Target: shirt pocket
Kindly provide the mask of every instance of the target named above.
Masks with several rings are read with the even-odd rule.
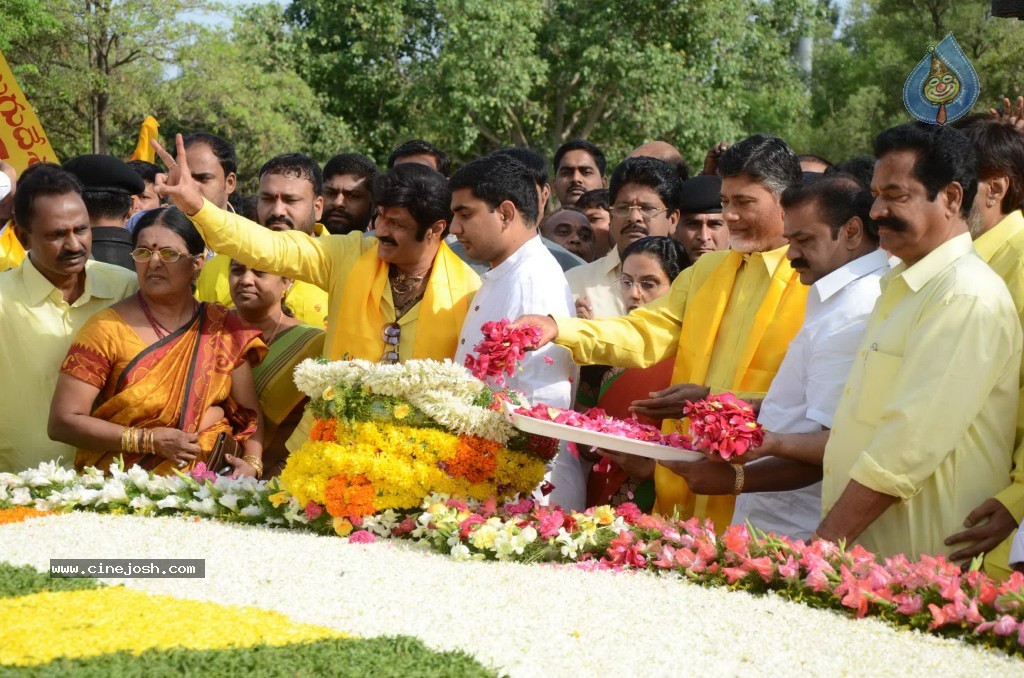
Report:
[[[875,424],[879,419],[883,410],[889,399],[890,388],[903,362],[903,357],[885,353],[874,349],[866,351],[865,364],[862,386],[856,407],[856,416],[858,420],[868,424]]]

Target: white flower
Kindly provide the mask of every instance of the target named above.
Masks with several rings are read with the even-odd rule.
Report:
[[[131,481],[134,486],[143,491],[147,491],[149,487],[151,475],[148,471],[137,465],[134,465],[128,469],[126,474],[129,481]]]
[[[162,509],[172,509],[177,510],[182,508],[182,499],[175,495],[170,495],[158,501],[157,502],[157,506]]]
[[[240,514],[247,517],[256,517],[262,515],[262,509],[256,504],[252,504],[241,509]]]
[[[143,495],[134,497],[129,503],[129,506],[135,509],[144,511],[149,510],[156,506],[156,502],[147,496]]]
[[[466,561],[470,559],[471,555],[470,549],[464,544],[460,543],[452,547],[450,554],[456,561]]]
[[[193,500],[186,503],[185,508],[193,512],[208,515],[215,515],[220,512],[217,503],[212,497],[208,497],[200,501]]]
[[[15,488],[11,496],[10,503],[15,506],[26,506],[32,503],[33,501],[30,490],[25,487],[18,487],[20,488]]]
[[[242,498],[238,495],[229,493],[220,497],[219,503],[234,512],[238,512],[238,501]]]
[[[100,493],[99,503],[104,504],[110,504],[126,502],[128,498],[124,485],[117,479],[112,479],[105,484]]]

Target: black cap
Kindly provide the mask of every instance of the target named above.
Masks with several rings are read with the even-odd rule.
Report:
[[[722,179],[716,175],[698,175],[683,182],[681,194],[680,209],[681,213],[693,214],[712,213],[722,213],[721,198]]]
[[[121,192],[131,195],[138,195],[146,189],[143,180],[127,163],[113,156],[94,154],[87,154],[78,156],[68,160],[63,164],[63,168],[77,177],[81,182],[85,191],[98,191]]]

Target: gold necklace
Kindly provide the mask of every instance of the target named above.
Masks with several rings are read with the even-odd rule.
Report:
[[[276,323],[271,333],[265,342],[269,346],[272,342],[276,336],[279,328],[283,319],[284,313],[281,311],[278,318]]]

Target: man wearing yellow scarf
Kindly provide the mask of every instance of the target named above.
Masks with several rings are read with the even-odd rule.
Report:
[[[579,365],[602,364],[625,367],[647,367],[675,355],[672,386],[632,405],[636,413],[665,420],[665,430],[674,430],[687,401],[696,401],[712,393],[729,391],[746,400],[763,398],[792,340],[802,324],[807,292],[787,259],[780,194],[791,184],[802,179],[796,155],[781,138],[756,134],[725,150],[717,167],[722,179],[723,216],[730,229],[730,250],[708,253],[677,277],[669,294],[622,317],[592,320],[526,316],[518,322],[539,325],[543,332],[542,344],[552,340],[570,349]],[[736,499],[730,495],[710,497],[690,493],[684,479],[660,464],[654,469],[657,513],[711,518],[720,531],[729,525]]]
[[[157,152],[169,169],[167,178],[157,190],[192,218],[210,248],[250,267],[315,285],[329,292],[324,356],[329,359],[356,358],[374,361],[396,362],[413,358],[452,359],[472,295],[480,287],[480,278],[443,243],[450,219],[450,191],[442,174],[417,163],[398,165],[374,181],[374,200],[379,209],[374,238],[360,232],[316,237],[298,230],[272,231],[206,202],[189,171],[181,137],[177,135],[177,160],[157,144]],[[304,419],[288,442],[288,449],[296,448],[308,436],[308,420]]]

